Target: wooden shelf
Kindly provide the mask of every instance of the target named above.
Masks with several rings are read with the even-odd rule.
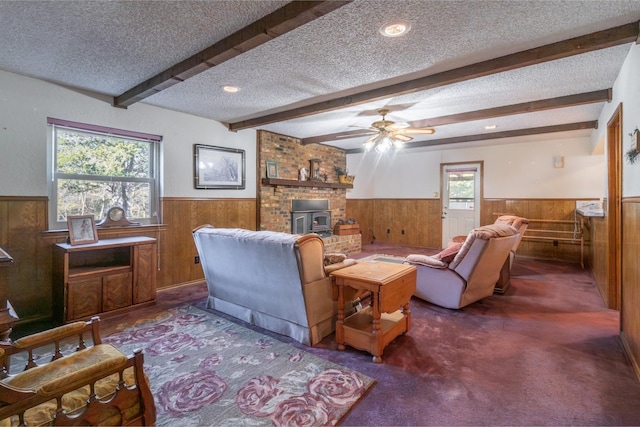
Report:
[[[342,184],[334,182],[312,181],[306,181],[290,180],[275,178],[262,178],[261,182],[263,185],[278,186],[305,187],[327,188],[340,189],[352,189],[354,185],[350,184]]]

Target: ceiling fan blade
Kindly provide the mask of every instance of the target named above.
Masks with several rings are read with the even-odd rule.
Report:
[[[413,138],[404,134],[400,133],[392,133],[390,136],[395,139],[406,142],[413,140]]]
[[[346,134],[336,135],[335,137],[338,139],[349,138],[353,138],[367,135],[371,135],[373,131],[369,130],[364,130],[362,131],[353,131],[352,133]]]
[[[374,128],[376,127],[367,126],[349,125],[349,127],[364,129],[377,132],[380,129]]]
[[[435,133],[435,129],[431,128],[408,128],[404,129],[401,129],[400,132],[404,134],[433,134]]]
[[[397,131],[403,129],[409,128],[410,126],[408,123],[404,122],[396,122],[398,123],[393,123],[385,127],[385,130],[392,131]]]

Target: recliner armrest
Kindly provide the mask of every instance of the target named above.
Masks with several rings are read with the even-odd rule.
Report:
[[[448,264],[440,260],[430,256],[426,255],[415,254],[411,254],[406,257],[404,263],[415,265],[425,266],[427,267],[439,269],[444,269],[448,267]]]

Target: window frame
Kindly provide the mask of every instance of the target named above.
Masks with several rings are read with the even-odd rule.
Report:
[[[157,224],[161,223],[160,212],[160,152],[162,137],[157,135],[87,124],[48,117],[47,123],[51,128],[48,133],[50,140],[48,147],[50,162],[49,199],[49,230],[67,229],[67,221],[58,221],[57,215],[58,189],[58,180],[63,179],[70,179],[102,182],[111,180],[126,183],[149,183],[149,207],[150,217],[142,218],[131,218],[142,225]],[[149,177],[144,178],[134,177],[118,177],[110,176],[77,174],[57,172],[57,129],[65,129],[79,132],[138,141],[149,143]],[[97,222],[103,218],[96,218]]]

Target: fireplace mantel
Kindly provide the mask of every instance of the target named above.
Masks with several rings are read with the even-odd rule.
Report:
[[[304,187],[328,188],[339,189],[352,189],[354,185],[350,184],[342,184],[333,182],[313,181],[306,181],[290,180],[275,178],[262,178],[262,185],[277,186]]]

